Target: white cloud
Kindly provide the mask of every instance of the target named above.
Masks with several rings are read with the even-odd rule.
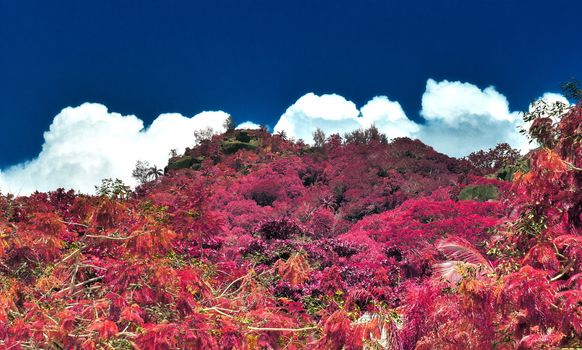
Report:
[[[548,103],[554,103],[559,102],[569,106],[570,105],[571,105],[569,101],[563,95],[556,93],[546,92],[537,100],[544,100]],[[530,104],[530,111],[532,106]]]
[[[446,80],[439,82],[430,79],[427,81],[425,93],[422,98],[422,109],[421,114],[427,121],[436,120],[444,122],[451,125],[455,125],[460,122],[468,122],[474,124],[478,124],[478,117],[486,117],[490,119],[502,121],[512,121],[516,119],[517,115],[509,111],[509,105],[506,97],[497,92],[494,87],[488,87],[483,90],[472,84],[458,82],[450,82]]]
[[[308,143],[313,143],[312,133],[318,128],[322,129],[328,136],[337,132],[341,135],[359,128],[367,128],[373,124],[382,132],[391,137],[410,136],[418,130],[418,125],[407,118],[399,103],[391,101],[385,96],[375,97],[359,110],[353,102],[347,100],[343,97],[335,94],[318,96],[312,93],[308,93],[296,101],[293,105],[289,107],[279,120],[274,129],[275,132],[284,131],[291,137],[298,139],[302,139]]]
[[[408,118],[401,106],[398,102],[391,101],[385,96],[376,96],[360,109],[362,117],[359,122],[364,129],[374,125],[389,138],[404,137],[414,136],[419,130],[420,126]]]
[[[287,136],[297,139],[302,139],[308,143],[313,143],[312,133],[318,128],[324,130],[327,135],[335,133],[342,133],[359,128],[358,118],[359,112],[354,103],[347,100],[343,97],[335,94],[318,96],[312,93],[308,93],[300,98],[292,105],[283,114],[274,128],[275,133],[282,131],[286,132]]]
[[[71,188],[87,193],[94,193],[94,187],[104,178],[119,178],[129,184],[134,184],[131,173],[138,159],[160,167],[166,166],[169,150],[176,149],[179,153],[194,143],[194,131],[210,127],[217,132],[224,132],[224,123],[229,115],[224,112],[203,112],[191,118],[176,114],[161,114],[147,129],[139,118],[132,115],[125,116],[108,111],[104,105],[87,103],[80,106],[64,108],[55,118],[49,129],[44,135],[45,140],[40,154],[33,160],[0,171],[0,190],[17,194],[28,194],[35,190],[46,191],[60,187]],[[510,110],[507,98],[491,86],[483,89],[468,83],[443,81],[437,82],[429,78],[422,99],[422,108],[419,115],[424,118],[424,123],[416,123],[408,117],[398,102],[389,100],[386,96],[376,96],[359,109],[354,103],[336,94],[318,96],[310,92],[300,98],[284,112],[274,128],[274,132],[285,131],[288,136],[312,143],[312,134],[318,127],[328,135],[335,133],[343,134],[359,128],[367,128],[373,124],[390,138],[403,137],[419,138],[439,151],[452,156],[465,156],[471,152],[494,147],[497,143],[506,142],[524,152],[532,147],[516,128],[522,124],[520,112]],[[546,93],[541,97],[549,102],[569,102],[560,94]],[[257,124],[247,120],[236,128],[259,128]]]
[[[423,123],[418,124],[408,118],[399,103],[382,96],[375,97],[358,110],[354,103],[337,94],[320,96],[310,93],[303,96],[282,115],[275,127],[275,132],[284,131],[291,137],[304,139],[307,143],[313,143],[312,134],[318,127],[328,135],[335,133],[343,134],[359,128],[366,128],[373,124],[390,138],[407,136],[413,138],[418,138],[438,151],[452,156],[461,157],[478,150],[492,148],[505,141],[513,147],[525,152],[533,147],[519,131],[522,122],[522,112],[510,110],[507,98],[491,86],[482,89],[470,83],[452,82],[445,80],[438,82],[429,78],[422,99],[422,108],[419,115],[425,119]],[[541,97],[550,102],[560,101],[567,102],[563,96],[555,93],[546,93]]]
[[[54,119],[49,129],[44,135],[44,144],[38,157],[28,162],[11,167],[0,173],[0,190],[19,194],[27,194],[37,190],[42,191],[53,190],[59,187],[72,188],[87,193],[94,193],[94,187],[104,178],[119,178],[129,184],[136,184],[130,176],[137,160],[143,160],[161,167],[166,166],[170,149],[175,149],[181,152],[194,142],[193,131],[209,127],[218,132],[224,131],[223,125],[229,114],[222,112],[203,112],[189,119],[179,114],[161,114],[146,130],[140,119],[133,115],[124,116],[117,113],[108,112],[107,108],[100,104],[86,103],[78,107],[69,107],[62,110]]]
[[[467,83],[443,81],[439,82],[429,79],[422,100],[422,109],[420,113],[426,120],[419,134],[419,138],[439,151],[454,156],[464,156],[474,151],[495,147],[497,143],[507,142],[513,147],[525,151],[530,147],[525,137],[519,133],[518,127],[522,124],[521,112],[510,111],[508,102],[505,96],[496,91],[495,87],[488,87],[482,90],[474,85]]]
[[[236,126],[236,129],[260,129],[261,127],[260,125],[250,121],[246,121],[241,123]]]

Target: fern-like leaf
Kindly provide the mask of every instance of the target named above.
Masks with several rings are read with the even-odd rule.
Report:
[[[451,260],[459,261],[475,265],[481,265],[490,271],[492,271],[492,265],[488,260],[467,241],[459,239],[453,240],[449,239],[439,241],[436,246],[438,250]]]
[[[452,284],[457,284],[465,275],[472,274],[482,275],[493,272],[492,264],[466,241],[460,239],[452,240],[440,240],[436,245],[438,250],[451,260],[433,265],[433,269],[436,275]]]

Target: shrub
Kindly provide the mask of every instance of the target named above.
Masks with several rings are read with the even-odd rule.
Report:
[[[245,143],[247,143],[251,141],[251,138],[246,131],[240,131],[236,133],[235,139],[238,141]]]
[[[293,236],[301,234],[302,230],[293,220],[287,218],[283,218],[279,220],[270,221],[263,223],[258,230],[258,234],[265,240],[278,239],[282,240],[291,238]]]
[[[250,143],[246,142],[242,142],[238,140],[230,140],[230,139],[222,142],[221,146],[224,154],[233,154],[242,149],[253,150],[257,148],[257,145]]]
[[[461,200],[471,200],[483,202],[489,200],[494,200],[498,199],[498,192],[496,187],[492,185],[471,185],[466,187],[459,193],[458,198]]]

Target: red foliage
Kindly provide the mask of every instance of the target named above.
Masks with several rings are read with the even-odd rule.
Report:
[[[124,199],[79,195],[61,190],[24,197],[0,196],[0,345],[4,348],[260,349],[345,349],[378,348],[398,349],[515,348],[531,349],[581,345],[582,325],[581,155],[580,134],[581,106],[575,106],[555,122],[533,120],[533,134],[546,146],[529,154],[530,170],[517,174],[513,183],[475,176],[475,166],[492,172],[513,155],[504,145],[473,159],[474,166],[438,153],[416,140],[397,139],[389,143],[373,133],[352,135],[345,144],[337,134],[315,149],[260,130],[241,135],[235,130],[206,141],[186,154],[198,160],[192,169],[173,170]],[[494,185],[500,193],[499,200],[480,202],[456,199],[461,189],[468,185]],[[223,145],[249,138],[254,142],[234,153]]]

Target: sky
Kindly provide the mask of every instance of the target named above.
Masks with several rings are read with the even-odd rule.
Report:
[[[95,182],[104,177],[118,177],[131,182],[130,172],[138,158],[164,167],[169,149],[191,146],[193,130],[212,126],[217,132],[228,114],[239,123],[265,124],[308,142],[313,128],[320,127],[329,134],[374,124],[391,137],[406,136],[419,138],[444,153],[458,157],[503,141],[523,150],[526,146],[515,132],[521,113],[537,97],[559,98],[559,84],[572,78],[582,79],[582,46],[580,42],[579,18],[582,2],[558,0],[550,2],[501,0],[383,1],[378,0],[262,1],[218,0],[208,1],[0,1],[0,191],[23,193],[63,186],[90,192]]]

